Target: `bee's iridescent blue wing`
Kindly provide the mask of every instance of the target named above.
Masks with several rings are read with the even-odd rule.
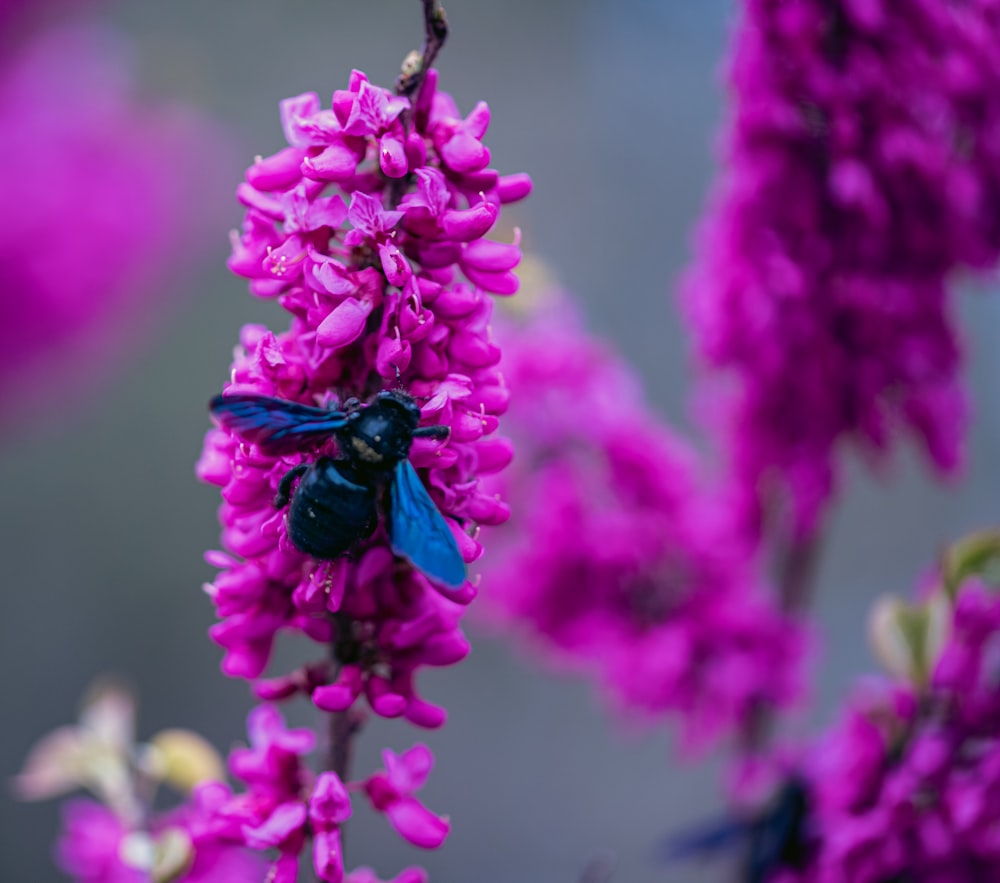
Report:
[[[685,860],[726,850],[745,843],[751,835],[751,829],[747,821],[726,817],[685,832],[671,836],[662,843],[660,852],[665,861],[671,862]]]
[[[809,798],[805,787],[800,780],[793,778],[780,788],[769,803],[752,816],[741,818],[728,817],[681,835],[672,837],[663,844],[662,855],[666,861],[686,860],[697,856],[737,849],[740,853],[740,880],[744,883],[761,883],[772,878],[777,870],[784,868],[801,868],[812,847],[808,828]]]
[[[801,867],[808,852],[811,848],[809,830],[809,794],[800,778],[793,778],[780,789],[768,811],[753,826],[746,866],[746,878],[749,883],[762,883],[773,876],[775,871],[782,867]]]
[[[405,458],[395,468],[391,489],[389,534],[394,553],[406,558],[432,580],[452,589],[459,589],[466,581],[466,568],[455,539],[447,523],[428,493],[411,463]]]
[[[259,445],[266,453],[279,454],[300,451],[332,435],[346,424],[348,418],[343,412],[308,406],[282,399],[246,394],[215,396],[209,404],[209,410],[222,426],[232,431],[244,440]]]

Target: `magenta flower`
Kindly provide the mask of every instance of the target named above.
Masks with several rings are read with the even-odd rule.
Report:
[[[478,527],[506,520],[507,505],[481,487],[480,476],[501,469],[510,458],[510,444],[495,435],[508,396],[498,365],[501,353],[490,337],[491,301],[486,292],[513,294],[519,247],[483,239],[498,219],[501,204],[527,196],[531,183],[524,175],[505,178],[486,166],[484,104],[462,121],[449,98],[436,90],[436,73],[431,70],[413,107],[353,72],[348,89],[335,92],[329,110],[311,93],[282,102],[282,120],[289,147],[251,166],[238,194],[247,211],[242,233],[234,235],[230,269],[248,278],[256,296],[274,298],[292,316],[288,330],[276,334],[260,326],[244,327],[227,390],[335,407],[354,396],[363,403],[379,390],[402,386],[420,403],[423,424],[449,426],[448,440],[416,439],[409,458],[445,518],[467,563],[481,556]],[[226,651],[223,668],[227,674],[257,680],[268,664],[275,634],[288,629],[333,648],[333,663],[315,662],[292,674],[257,684],[258,695],[277,699],[305,691],[322,711],[346,711],[362,694],[375,713],[429,727],[441,725],[445,712],[417,695],[414,676],[424,665],[452,665],[469,652],[458,621],[475,592],[471,582],[444,596],[424,574],[393,555],[383,526],[337,561],[320,563],[299,552],[288,538],[284,512],[272,505],[278,483],[291,467],[332,451],[332,441],[319,450],[272,455],[221,428],[208,434],[197,474],[222,489],[222,543],[226,550],[208,555],[220,573],[207,589],[221,620],[210,633]]]
[[[417,745],[400,755],[388,749],[383,751],[385,771],[373,775],[365,781],[364,788],[374,808],[384,814],[391,825],[405,839],[417,846],[428,849],[438,848],[442,845],[450,830],[448,818],[432,814],[413,794],[425,784],[433,764],[433,755],[425,745]]]
[[[592,674],[619,709],[649,717],[676,712],[684,721],[687,745],[694,747],[746,723],[760,703],[786,707],[799,693],[799,664],[804,642],[798,628],[769,605],[754,575],[752,551],[742,542],[726,506],[701,478],[699,461],[691,449],[647,409],[637,380],[617,356],[585,331],[569,299],[558,296],[525,323],[500,328],[505,350],[503,370],[514,396],[505,424],[520,451],[506,486],[518,517],[490,538],[500,554],[486,570],[482,596],[495,622],[532,635],[534,644],[559,665]]]
[[[926,638],[913,642],[923,609],[929,616],[934,607],[895,608],[909,623],[907,650],[929,666],[929,676],[894,684],[868,682],[847,707],[839,724],[818,743],[806,766],[813,802],[811,826],[816,838],[815,856],[805,871],[787,879],[823,883],[846,880],[867,883],[896,879],[924,883],[997,879],[1000,848],[995,822],[1000,815],[1000,700],[996,691],[997,649],[1000,644],[1000,599],[994,589],[973,578],[960,588],[945,629],[929,628]]]
[[[0,186],[7,209],[0,220],[0,346],[5,354],[0,372],[0,410],[11,423],[21,411],[39,412],[38,403],[57,389],[64,399],[95,381],[152,329],[176,297],[168,295],[183,271],[205,251],[206,233],[221,216],[220,169],[227,151],[220,128],[183,106],[141,102],[134,94],[128,47],[120,37],[93,26],[46,32],[0,68]],[[192,216],[192,200],[200,207]]]
[[[294,883],[297,877],[299,855],[308,842],[312,842],[314,868],[318,879],[331,883],[340,883],[344,876],[340,827],[352,814],[348,791],[334,772],[323,772],[314,780],[302,757],[314,748],[315,736],[311,730],[288,730],[278,709],[265,705],[254,709],[247,720],[251,747],[234,749],[229,758],[230,772],[248,786],[245,792],[233,796],[225,785],[218,783],[202,786],[196,794],[209,815],[208,833],[218,842],[243,845],[255,850],[277,850],[271,878],[276,883]]]
[[[173,880],[179,883],[218,883],[225,880],[257,880],[263,878],[264,869],[259,859],[238,846],[227,845],[200,835],[202,822],[196,810],[189,808],[162,816],[148,833],[131,830],[109,809],[91,800],[73,800],[63,807],[63,831],[57,846],[57,859],[61,869],[78,883],[147,883],[151,880]]]
[[[329,883],[339,883],[344,877],[340,827],[350,817],[352,810],[349,796],[343,784],[334,772],[323,772],[318,778],[309,802],[309,815],[313,836],[313,853],[314,867],[318,878]]]
[[[743,493],[750,527],[759,533],[764,512],[782,511],[787,496],[793,527],[802,534],[813,530],[838,481],[837,444],[851,439],[872,456],[884,454],[902,433],[914,434],[938,473],[950,476],[960,465],[967,406],[961,379],[961,352],[946,284],[956,270],[994,267],[1000,250],[1000,75],[994,51],[1000,28],[992,2],[939,3],[934,0],[830,4],[822,0],[747,0],[729,74],[735,104],[725,140],[725,172],[700,240],[700,254],[683,293],[702,361],[715,378],[704,406],[723,427],[735,481]]]
[[[135,705],[133,696],[119,684],[107,680],[94,685],[88,693],[78,723],[57,728],[36,743],[12,785],[22,799],[37,800],[86,789],[99,800],[73,800],[63,806],[63,831],[56,850],[59,865],[79,883],[129,883],[179,881],[183,883],[206,883],[223,879],[258,878],[264,873],[262,864],[237,844],[220,842],[215,834],[211,808],[194,789],[207,787],[222,775],[222,762],[213,748],[195,733],[180,729],[163,730],[144,743],[135,742]],[[151,801],[159,785],[168,785],[185,796],[184,803],[169,812],[156,811]]]
[[[314,747],[315,737],[311,730],[288,730],[278,709],[266,705],[255,708],[248,717],[249,748],[236,748],[229,757],[230,772],[247,786],[245,791],[234,795],[227,786],[218,782],[200,785],[194,796],[206,822],[197,830],[207,841],[278,853],[271,868],[275,883],[294,883],[300,854],[311,841],[315,874],[326,883],[340,883],[345,878],[340,829],[353,813],[348,789],[335,772],[326,771],[313,778],[303,758]],[[400,755],[388,750],[383,753],[386,771],[375,773],[363,782],[351,783],[350,789],[364,789],[374,808],[383,814],[404,839],[424,848],[438,848],[449,832],[449,821],[428,811],[414,795],[426,781],[433,764],[433,755],[424,745],[417,745]],[[401,875],[401,883],[423,883],[422,870],[409,869]],[[366,875],[364,869],[349,876]]]
[[[380,169],[388,178],[400,178],[408,172],[408,159],[406,153],[406,134],[400,120],[401,113],[409,107],[409,100],[392,95],[388,90],[371,85],[363,73],[355,70],[352,74],[350,88],[347,92],[339,91],[334,94],[334,110],[342,124],[344,133],[350,136],[370,137],[376,140]]]

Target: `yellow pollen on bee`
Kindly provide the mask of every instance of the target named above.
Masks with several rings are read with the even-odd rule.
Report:
[[[382,461],[382,456],[376,451],[365,441],[361,438],[356,436],[351,439],[351,444],[363,462],[374,463],[378,463]]]

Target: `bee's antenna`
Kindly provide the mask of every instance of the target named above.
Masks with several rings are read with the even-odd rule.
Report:
[[[397,388],[402,391],[405,391],[401,378],[401,372],[398,366],[394,365],[396,377]]]

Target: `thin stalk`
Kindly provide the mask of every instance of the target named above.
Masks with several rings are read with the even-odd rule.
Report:
[[[325,765],[325,769],[334,772],[342,781],[346,782],[350,773],[354,737],[361,728],[359,719],[350,711],[332,712],[329,717],[328,734],[329,739]]]
[[[780,555],[776,568],[777,593],[778,607],[791,617],[798,617],[807,609],[811,601],[822,545],[822,532],[818,529],[805,536],[791,538]],[[748,756],[762,751],[769,742],[774,722],[774,709],[766,703],[758,702],[749,716],[742,734],[742,749]]]
[[[411,53],[404,62],[402,70],[396,84],[396,94],[414,101],[427,74],[448,37],[448,25],[445,12],[439,0],[421,0],[423,6],[425,33],[424,43],[420,51]]]
[[[414,110],[427,75],[445,42],[449,31],[445,12],[439,0],[422,0],[425,34],[422,49],[411,52],[404,61],[395,88],[396,94],[409,100],[411,105],[400,117],[404,130],[409,132],[413,120]],[[391,181],[388,194],[388,206],[393,209],[398,206],[412,179],[412,174]]]
[[[327,750],[323,769],[335,772],[345,784],[350,773],[353,739],[361,728],[363,721],[362,715],[352,709],[329,713]],[[360,650],[353,632],[353,624],[349,617],[337,613],[334,617],[335,634],[330,644],[330,658],[337,677],[343,664],[357,664]]]

